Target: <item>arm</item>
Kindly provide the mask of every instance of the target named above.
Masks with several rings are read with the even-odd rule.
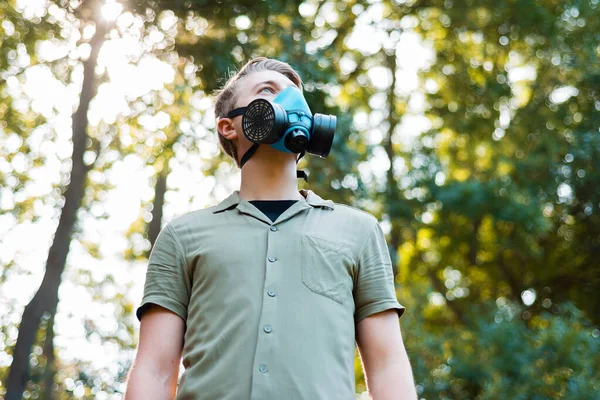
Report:
[[[162,307],[152,306],[142,315],[140,331],[139,343],[135,360],[129,374],[125,400],[159,400],[174,399],[176,392],[177,382],[185,328],[184,320],[176,314]]]
[[[357,343],[365,374],[367,386],[371,399],[376,400],[412,400],[417,399],[417,395],[410,364],[402,339],[396,310],[392,309],[374,314],[360,321],[357,327]]]

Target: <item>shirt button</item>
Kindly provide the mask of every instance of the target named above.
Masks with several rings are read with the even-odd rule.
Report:
[[[271,226],[270,229],[273,233],[274,232],[278,230],[276,226]]]
[[[267,333],[271,333],[272,332],[272,328],[271,325],[268,324],[264,326],[263,330]]]
[[[270,297],[275,297],[276,294],[275,293],[273,290],[269,289],[267,292]]]
[[[277,259],[274,257],[269,257],[268,260],[269,262],[274,263]]]
[[[260,364],[258,369],[261,373],[265,373],[268,372],[268,369],[266,365],[262,364]]]

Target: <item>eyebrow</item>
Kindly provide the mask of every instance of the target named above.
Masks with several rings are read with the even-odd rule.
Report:
[[[269,80],[265,81],[259,82],[253,86],[253,91],[257,89],[260,86],[267,85],[274,86],[280,88],[281,88],[281,85],[275,81],[271,80]],[[293,84],[291,85],[287,85],[289,86],[293,86]]]

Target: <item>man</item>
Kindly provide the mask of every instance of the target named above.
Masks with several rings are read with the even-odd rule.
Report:
[[[375,218],[367,213],[322,199],[311,191],[298,191],[296,166],[298,154],[281,150],[267,144],[256,145],[247,138],[242,122],[248,105],[258,99],[269,100],[266,104],[285,103],[278,94],[291,93],[294,102],[303,105],[301,78],[287,63],[258,57],[251,61],[232,77],[216,98],[215,112],[221,146],[242,168],[240,189],[215,207],[189,213],[170,222],[159,235],[150,258],[142,304],[136,313],[141,322],[138,352],[129,377],[126,400],[173,399],[206,399],[349,400],[355,398],[354,347],[358,345],[371,397],[375,400],[416,399],[416,393],[411,370],[397,320],[405,310],[396,300],[390,259],[382,232]],[[185,370],[176,388],[182,353]]]

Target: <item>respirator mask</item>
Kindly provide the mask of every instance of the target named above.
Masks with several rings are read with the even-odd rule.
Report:
[[[299,154],[298,161],[307,153],[313,154],[323,158],[327,157],[331,149],[337,121],[336,116],[312,113],[301,91],[297,87],[291,86],[282,91],[271,101],[259,98],[250,102],[247,106],[234,109],[225,117],[232,118],[242,114],[242,130],[246,138],[255,144],[245,153],[241,160],[242,167],[255,152],[260,144],[267,144],[279,151]],[[298,171],[298,176],[307,179],[305,171]]]

